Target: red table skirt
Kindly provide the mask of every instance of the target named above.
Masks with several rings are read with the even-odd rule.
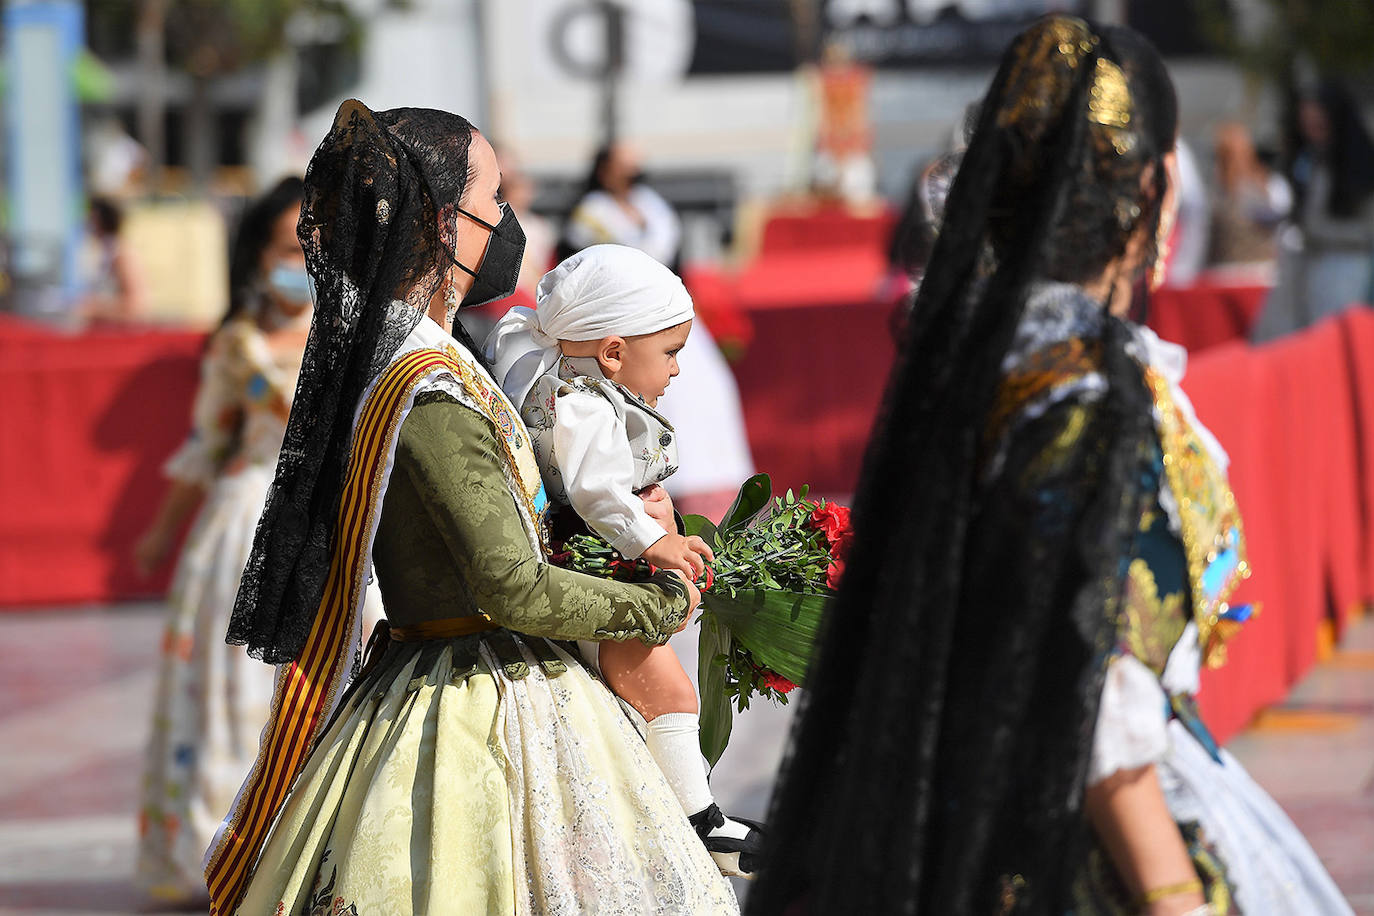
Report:
[[[1374,595],[1374,313],[1361,308],[1294,336],[1258,348],[1236,343],[1212,347],[1193,359],[1186,385],[1200,416],[1230,451],[1232,482],[1243,513],[1254,575],[1236,598],[1261,604],[1261,612],[1231,644],[1229,664],[1204,676],[1203,706],[1220,737],[1234,735],[1262,706],[1279,700],[1316,660],[1319,629],[1329,620],[1340,632],[1350,613]],[[166,487],[158,469],[185,434],[203,338],[190,332],[96,333],[70,338],[0,320],[0,380],[5,416],[0,437],[0,607],[118,600],[159,593],[166,580],[139,581],[126,560],[133,541],[149,522]],[[809,483],[823,493],[851,492],[894,355],[888,327],[890,308],[861,293],[870,276],[858,269],[837,279],[831,304],[786,305],[766,295],[739,303],[755,326],[754,344],[736,368],[756,463],[784,488]]]
[[[1185,288],[1163,288],[1155,291],[1150,298],[1149,324],[1162,338],[1184,345],[1191,353],[1230,342],[1247,341],[1269,292],[1269,287],[1202,284]]]
[[[153,518],[166,487],[159,466],[185,438],[204,337],[199,333],[108,331],[69,336],[6,319],[0,323],[0,388],[4,418],[0,431],[0,607],[102,601],[158,595],[165,591],[168,571],[146,581],[136,575],[128,556],[133,543]]]

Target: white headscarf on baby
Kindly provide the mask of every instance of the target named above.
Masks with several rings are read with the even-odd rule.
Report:
[[[537,379],[557,366],[560,340],[585,341],[614,336],[629,337],[658,332],[694,318],[693,303],[681,280],[667,268],[639,249],[618,245],[594,245],[567,258],[542,278],[536,292],[537,309],[514,307],[498,323],[486,341],[485,350],[493,366],[495,379],[519,410]]]

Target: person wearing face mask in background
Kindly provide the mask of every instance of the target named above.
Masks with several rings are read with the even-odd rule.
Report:
[[[304,189],[301,179],[288,176],[244,212],[231,254],[229,308],[207,343],[188,439],[163,468],[173,483],[153,524],[133,547],[133,563],[147,576],[166,560],[183,521],[197,506],[201,507],[179,559],[172,585],[139,817],[138,881],[152,896],[170,901],[204,898],[201,864],[205,848],[253,761],[272,694],[275,669],[250,658],[241,647],[225,645],[224,635],[281,444],[313,311],[310,283],[296,229]],[[374,617],[379,614],[379,598],[369,603]]]

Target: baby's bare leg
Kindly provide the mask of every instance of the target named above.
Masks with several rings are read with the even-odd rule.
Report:
[[[699,746],[698,700],[692,682],[669,646],[650,647],[635,639],[622,642],[605,641],[598,644],[598,662],[603,676],[613,691],[641,714],[647,722],[646,745],[684,811],[723,873],[733,875],[752,875],[762,839],[757,825],[726,817],[714,803]]]
[[[691,681],[672,649],[666,645],[648,646],[636,638],[622,642],[606,641],[599,644],[598,661],[603,677],[614,692],[632,706],[648,721],[669,713],[698,713],[698,699]]]

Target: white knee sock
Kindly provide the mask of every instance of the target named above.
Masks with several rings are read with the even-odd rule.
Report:
[[[663,713],[647,723],[647,747],[687,814],[692,815],[706,808],[713,803],[713,797],[707,781],[705,768],[699,745],[699,717],[696,713]]]
[[[666,713],[647,723],[647,747],[688,816],[702,811],[712,804],[714,800],[706,778],[706,771],[699,744],[699,715],[692,713]],[[727,817],[723,826],[712,830],[712,836],[726,836],[738,839],[744,838],[749,830],[748,826]]]

